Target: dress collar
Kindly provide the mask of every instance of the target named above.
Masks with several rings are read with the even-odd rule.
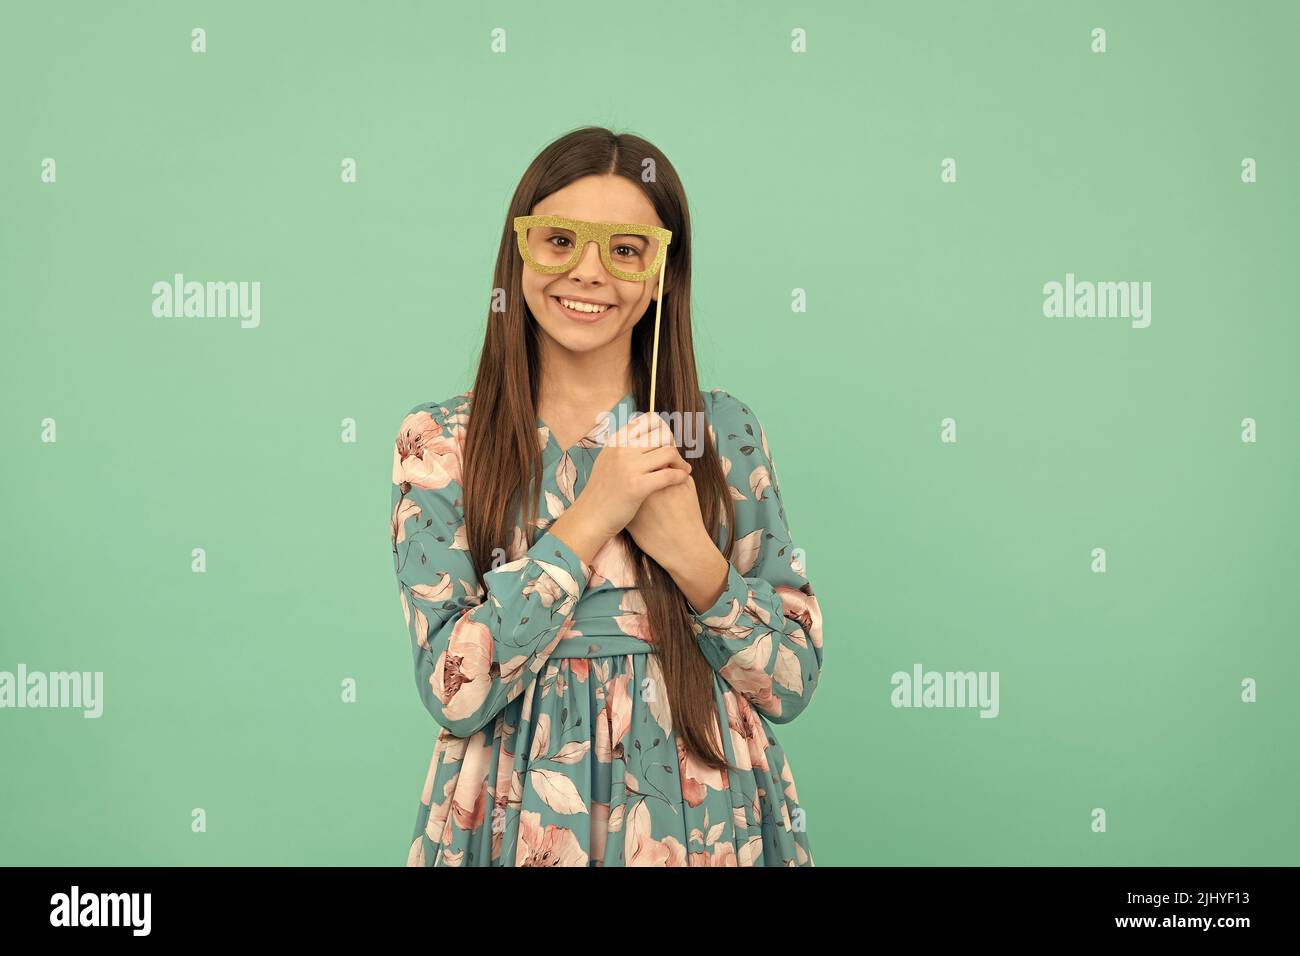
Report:
[[[623,395],[614,406],[606,411],[608,420],[603,416],[598,416],[591,429],[568,449],[561,449],[552,432],[540,416],[535,417],[540,441],[544,441],[543,450],[545,458],[559,457],[562,452],[574,453],[581,448],[599,447],[606,436],[624,426],[631,417],[637,413],[636,400],[633,393],[629,392]]]

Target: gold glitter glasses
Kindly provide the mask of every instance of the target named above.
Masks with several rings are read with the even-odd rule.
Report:
[[[657,226],[642,224],[594,222],[555,216],[519,216],[514,221],[520,254],[529,266],[540,273],[555,274],[569,271],[576,265],[582,252],[589,242],[596,242],[603,265],[611,275],[626,281],[642,281],[654,275],[662,266],[671,237],[671,231]]]

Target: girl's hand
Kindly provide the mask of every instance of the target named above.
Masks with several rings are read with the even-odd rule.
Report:
[[[681,456],[674,444],[671,429],[658,414],[642,414],[608,438],[595,460],[589,479],[569,510],[575,512],[594,536],[603,540],[618,534],[633,519],[647,496],[689,481],[690,466]]]
[[[708,539],[693,478],[688,476],[685,480],[668,486],[647,496],[626,528],[639,547],[664,568],[671,570],[686,553],[702,540]]]

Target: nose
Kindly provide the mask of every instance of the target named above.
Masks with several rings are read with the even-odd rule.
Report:
[[[578,261],[570,271],[570,276],[580,278],[588,281],[595,280],[603,281],[606,273],[600,254],[597,240],[589,240],[579,257]]]

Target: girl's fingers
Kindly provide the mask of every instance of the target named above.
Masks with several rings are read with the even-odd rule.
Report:
[[[615,435],[617,439],[628,445],[649,449],[668,444],[674,444],[675,440],[671,428],[659,414],[641,413],[639,417],[630,422]]]
[[[663,468],[650,472],[641,478],[647,490],[647,494],[681,482],[689,481],[689,476],[674,468]]]
[[[641,461],[648,470],[660,470],[668,468],[682,471],[689,475],[692,471],[690,464],[683,459],[674,445],[665,445],[648,451]]]

